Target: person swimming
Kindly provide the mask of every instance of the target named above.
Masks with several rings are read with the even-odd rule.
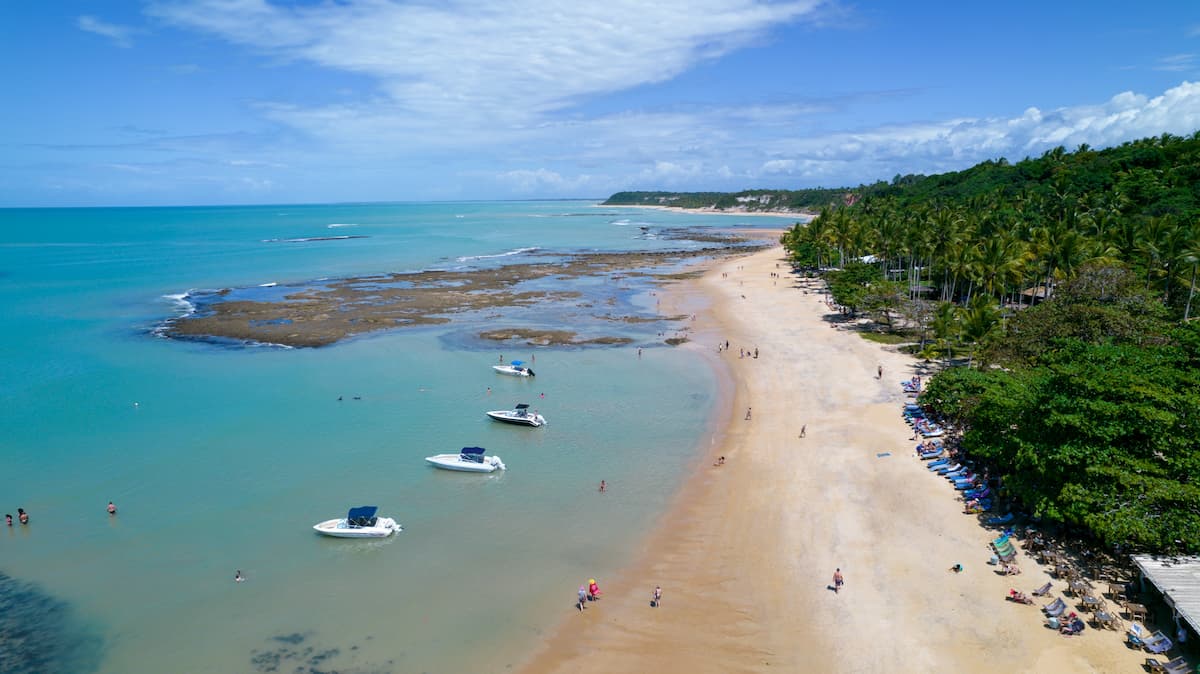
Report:
[[[116,507],[112,501],[108,502],[107,511],[109,515],[115,515],[117,511]]]

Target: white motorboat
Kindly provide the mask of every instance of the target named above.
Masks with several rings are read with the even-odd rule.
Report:
[[[546,423],[546,419],[536,412],[529,412],[529,404],[518,404],[513,410],[504,410],[490,411],[486,412],[487,416],[494,420],[502,422],[535,427],[540,427]]]
[[[312,527],[317,533],[327,536],[343,538],[380,538],[389,536],[394,533],[402,531],[402,527],[392,518],[376,517],[377,506],[364,506],[350,509],[346,518],[332,519],[317,524]]]
[[[438,468],[456,471],[490,473],[496,470],[505,470],[506,466],[498,456],[484,456],[485,449],[480,447],[464,447],[459,454],[445,454],[426,457],[426,462]]]
[[[491,367],[498,373],[512,376],[531,377],[536,375],[533,370],[524,366],[524,362],[520,360],[513,360],[509,365],[495,365]]]

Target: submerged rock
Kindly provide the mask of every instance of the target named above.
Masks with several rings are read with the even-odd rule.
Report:
[[[7,674],[82,674],[95,671],[99,668],[102,642],[99,636],[81,627],[67,603],[44,592],[36,586],[0,573],[0,672]]]

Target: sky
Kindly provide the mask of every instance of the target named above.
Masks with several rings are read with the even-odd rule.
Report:
[[[404,0],[57,0],[0,4],[0,207],[230,204],[604,197],[621,190],[721,191],[853,186],[904,174],[955,171],[987,159],[1032,157],[1058,145],[1103,147],[1162,133],[1189,135],[1200,129],[1200,1],[1161,1],[851,2],[808,0]]]

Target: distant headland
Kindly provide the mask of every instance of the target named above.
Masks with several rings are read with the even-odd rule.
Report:
[[[633,206],[689,210],[714,213],[753,215],[793,215],[806,219],[813,217],[824,207],[851,199],[854,191],[846,188],[832,189],[817,188],[800,190],[748,190],[735,193],[705,192],[628,191],[615,193],[600,205],[607,206]]]

